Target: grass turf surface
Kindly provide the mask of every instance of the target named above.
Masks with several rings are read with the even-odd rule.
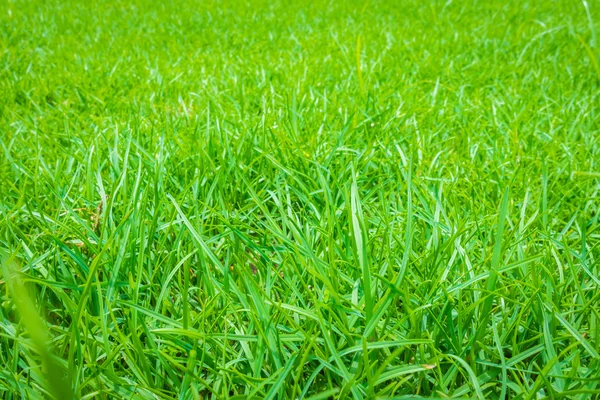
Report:
[[[282,2],[126,2],[18,1],[0,3],[0,246],[2,253],[0,340],[0,396],[7,399],[51,397],[60,398],[392,398],[400,396],[506,398],[589,398],[600,394],[599,136],[598,3],[572,1],[322,2],[286,5]]]

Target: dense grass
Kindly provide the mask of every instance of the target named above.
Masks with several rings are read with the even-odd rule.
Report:
[[[5,398],[309,398],[399,398],[403,396],[498,398],[588,398],[600,395],[600,130],[597,1],[308,2],[304,5],[281,2],[185,1],[175,5],[140,0],[96,2],[8,0],[0,3],[0,290],[0,397]]]

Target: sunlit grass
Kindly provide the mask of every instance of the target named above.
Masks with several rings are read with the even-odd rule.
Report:
[[[144,2],[18,1],[0,2],[0,314],[0,398],[84,398],[247,399],[456,397],[501,399],[584,398],[600,397],[600,212],[599,47],[596,24],[599,2],[436,1],[310,2]]]

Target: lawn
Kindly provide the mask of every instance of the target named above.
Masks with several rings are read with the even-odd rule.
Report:
[[[0,9],[0,399],[398,399],[403,398],[586,399],[600,396],[600,1],[514,1],[286,1],[3,0]]]

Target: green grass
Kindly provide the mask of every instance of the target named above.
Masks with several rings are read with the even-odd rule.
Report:
[[[600,4],[596,1],[373,1],[369,2],[199,1],[41,1],[6,0],[0,3],[0,398],[314,399],[444,397],[504,399],[584,399],[600,397],[600,45],[598,35]]]

